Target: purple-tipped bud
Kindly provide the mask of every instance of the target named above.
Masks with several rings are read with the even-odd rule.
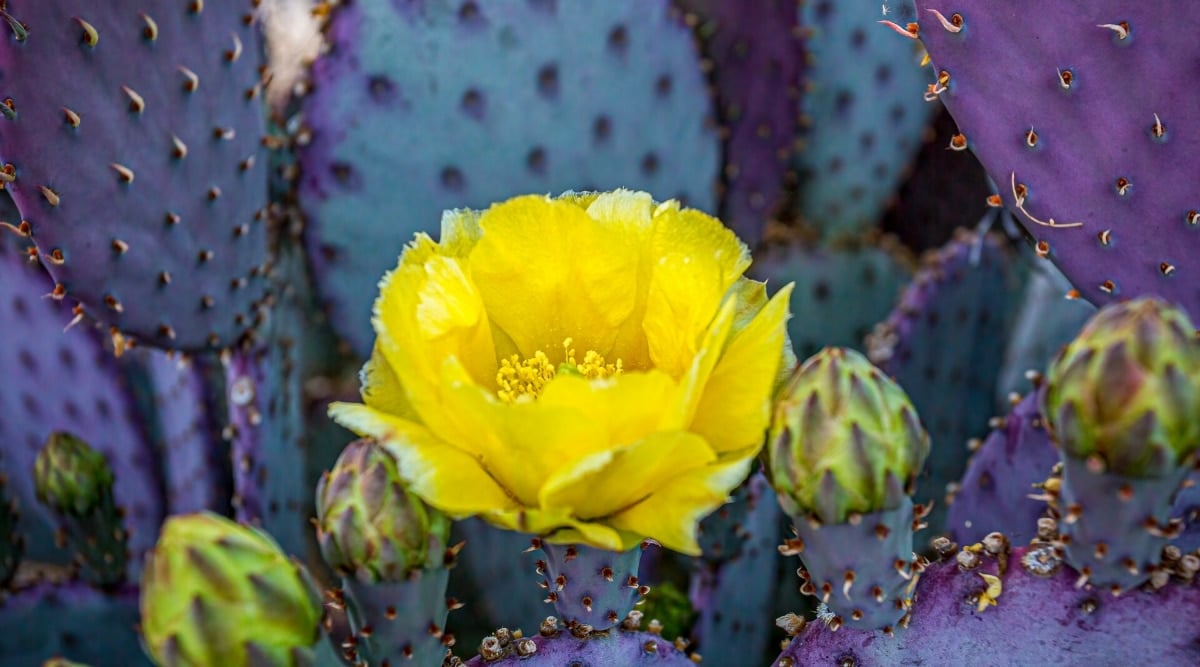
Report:
[[[827,348],[807,360],[792,377],[776,403],[767,452],[772,483],[786,512],[793,516],[814,513],[827,524],[843,523],[852,512],[865,514],[896,507],[922,467],[931,447],[929,438],[905,392],[857,351],[843,348]]]
[[[1111,472],[1131,477],[1157,477],[1173,470],[1200,447],[1200,350],[1195,327],[1182,309],[1159,299],[1147,297],[1110,305],[1099,311],[1055,360],[1048,371],[1044,409],[1054,440],[1066,454],[1077,459],[1099,457]]]
[[[410,571],[442,565],[449,536],[449,520],[445,515],[427,506],[403,485],[395,457],[373,441],[364,439],[350,443],[342,453],[332,469],[323,475],[317,490],[317,535],[322,554],[330,566],[347,576],[353,575],[367,581],[402,581]]]
[[[60,513],[71,516],[85,516],[96,510],[111,496],[114,479],[112,471],[104,455],[93,449],[83,440],[64,432],[53,432],[36,458],[34,469],[35,487],[38,500]]]

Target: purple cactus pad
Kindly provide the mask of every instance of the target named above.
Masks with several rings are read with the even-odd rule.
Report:
[[[712,64],[712,78],[716,91],[719,118],[727,127],[724,151],[723,192],[720,210],[723,219],[751,248],[762,239],[767,221],[778,213],[784,202],[784,186],[798,132],[802,75],[805,59],[798,12],[793,2],[743,2],[739,0],[676,0],[688,14],[686,21],[695,24],[704,55]]]
[[[999,187],[1003,200],[1038,244],[1039,253],[1052,259],[1084,297],[1097,305],[1152,293],[1182,305],[1194,317],[1200,317],[1200,195],[1196,188],[1200,173],[1195,157],[1200,151],[1200,73],[1195,66],[1200,50],[1189,27],[1200,23],[1200,3],[1104,0],[1050,4],[1033,0],[998,2],[990,0],[918,0],[919,33],[946,88],[939,94],[970,146]]]
[[[947,526],[951,539],[968,544],[980,541],[991,532],[1000,531],[1018,544],[1036,537],[1037,520],[1046,512],[1046,501],[1030,499],[1039,492],[1033,485],[1047,480],[1060,455],[1051,442],[1040,412],[1038,391],[1026,396],[988,437],[970,459],[959,489],[949,509]]]
[[[260,41],[250,0],[201,3],[155,0],[132,5],[81,0],[8,0],[5,11],[28,29],[22,40],[7,23],[0,44],[0,66],[10,73],[0,86],[0,96],[12,102],[0,122],[0,158],[15,169],[15,180],[6,186],[32,229],[32,238],[53,279],[93,317],[154,345],[189,350],[228,345],[253,326],[264,287],[260,266],[266,261],[266,229],[260,212],[267,196],[264,111],[258,98]]]
[[[620,625],[610,630],[588,634],[562,629],[555,617],[549,617],[543,622],[539,634],[532,637],[514,637],[512,633],[503,628],[484,639],[480,647],[480,654],[466,663],[467,667],[504,666],[537,667],[609,667],[633,665],[655,665],[663,667],[695,667],[696,661],[677,646],[684,646],[664,639],[660,634],[637,631],[642,613],[635,611]]]
[[[819,619],[809,622],[774,663],[773,667],[830,666],[883,667],[895,665],[1192,665],[1200,663],[1194,610],[1200,606],[1200,588],[1192,583],[1173,582],[1154,592],[1137,591],[1116,597],[1090,586],[1076,587],[1078,574],[1062,564],[1050,546],[1015,549],[1005,559],[1005,573],[998,572],[997,562],[985,557],[979,567],[964,572],[953,560],[929,566],[918,583],[910,623],[890,637],[878,632],[828,627]],[[990,585],[980,574],[998,577],[1001,588],[993,606],[981,598]]]

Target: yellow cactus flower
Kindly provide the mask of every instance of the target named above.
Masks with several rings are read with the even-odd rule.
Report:
[[[377,337],[373,354],[363,370],[362,404],[338,403],[329,414],[347,428],[383,443],[400,461],[401,474],[421,499],[456,518],[477,515],[497,526],[543,536],[545,540],[623,551],[648,537],[682,553],[699,554],[695,524],[721,504],[746,475],[763,442],[772,393],[790,364],[785,328],[790,284],[768,300],[764,284],[742,277],[751,260],[745,246],[716,219],[671,201],[657,205],[647,193],[620,190],[607,193],[517,197],[482,211],[456,210],[443,215],[440,243],[421,233],[403,251],[398,266],[381,281],[373,322]]]

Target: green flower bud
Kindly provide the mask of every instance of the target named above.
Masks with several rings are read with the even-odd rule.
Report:
[[[287,557],[267,534],[208,512],[168,517],[156,546],[149,554],[141,584],[142,629],[146,651],[158,665],[244,667],[293,667],[311,663],[323,611],[317,589],[303,568]]]
[[[1200,344],[1195,327],[1183,310],[1156,298],[1146,297],[1105,306],[1086,324],[1075,340],[1065,347],[1048,369],[1043,409],[1055,441],[1066,454],[1077,459],[1099,457],[1112,472],[1132,477],[1159,477],[1178,467],[1182,461],[1200,448]]]
[[[111,494],[114,478],[111,468],[104,456],[79,438],[64,432],[53,432],[36,458],[34,469],[35,492],[39,501],[58,512],[72,516],[85,516],[99,508]]]
[[[930,450],[930,440],[905,392],[858,352],[843,348],[825,348],[799,367],[777,398],[766,452],[771,479],[784,510],[794,517],[809,513],[830,524],[844,523],[851,513],[869,513],[896,508],[912,486]]]
[[[442,565],[451,522],[442,513],[426,505],[403,485],[396,459],[374,441],[364,439],[353,442],[343,451],[333,468],[321,478],[317,491],[317,535],[322,554],[329,565],[344,575],[353,575],[368,581],[401,581],[412,570]]]

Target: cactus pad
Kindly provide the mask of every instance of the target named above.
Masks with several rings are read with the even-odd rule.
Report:
[[[664,667],[694,667],[697,661],[659,634],[638,631],[642,613],[635,611],[618,626],[608,631],[589,634],[576,634],[562,627],[556,618],[548,617],[542,624],[538,636],[516,638],[505,628],[484,639],[480,647],[480,654],[466,663],[467,667],[519,665],[523,667],[561,667],[565,665],[577,665],[581,667],[608,665],[658,665]],[[448,664],[458,664],[451,659]]]
[[[1200,242],[1200,202],[1194,186],[1200,175],[1193,156],[1200,150],[1200,74],[1194,66],[1196,52],[1191,35],[1178,27],[1200,22],[1200,5],[1193,3],[1128,3],[1115,0],[1047,5],[1031,0],[997,3],[980,0],[962,0],[951,5],[937,0],[918,0],[919,33],[937,71],[949,77],[941,97],[967,141],[999,186],[1001,196],[1048,257],[1059,266],[1083,296],[1097,305],[1145,294],[1156,294],[1182,305],[1194,317],[1200,316],[1200,269],[1194,250]],[[944,28],[935,10],[948,22]]]
[[[1029,498],[1039,492],[1033,485],[1045,482],[1060,457],[1051,442],[1040,412],[1038,392],[1034,391],[1019,402],[971,457],[959,488],[949,509],[947,527],[951,538],[961,543],[974,543],[994,531],[1002,532],[1015,542],[1024,542],[1036,536],[1037,520],[1046,510],[1046,502]]]
[[[920,503],[936,500],[928,523],[936,534],[944,525],[946,484],[960,480],[968,459],[967,440],[985,433],[988,421],[995,413],[995,389],[1019,286],[1018,271],[1012,256],[996,237],[960,231],[953,242],[926,257],[923,268],[901,297],[891,316],[873,332],[868,346],[870,359],[904,387],[932,439],[932,449],[913,498]]]
[[[29,667],[60,654],[95,667],[149,667],[153,664],[144,655],[140,647],[137,625],[139,619],[137,589],[130,587],[111,593],[103,593],[81,582],[69,582],[64,584],[40,583],[12,593],[0,605],[0,667]]]
[[[465,207],[480,208],[518,194],[632,187],[650,192],[658,200],[679,198],[696,208],[715,213],[713,186],[719,167],[720,147],[696,47],[688,29],[669,13],[666,0],[611,0],[600,3],[453,0],[449,2],[363,0],[337,8],[325,32],[334,46],[312,66],[312,90],[302,108],[311,136],[300,156],[299,202],[309,217],[307,233],[315,274],[337,329],[364,358],[374,339],[370,319],[378,282],[416,232],[436,232],[443,210]]]
[[[785,179],[796,139],[804,53],[798,25],[799,15],[792,3],[741,2],[737,0],[676,0],[690,14],[687,22],[695,24],[704,55],[713,64],[712,76],[716,91],[719,117],[726,126],[721,217],[752,249],[761,240],[765,224],[783,206]]]
[[[879,27],[880,0],[809,0],[800,6],[801,24],[811,32],[806,42],[810,65],[803,77],[806,90],[802,106],[806,127],[802,150],[796,152],[794,163],[800,179],[798,196],[800,217],[811,226],[827,233],[861,231],[874,226],[921,146],[920,133],[937,108],[922,99],[922,89],[932,75],[920,67],[921,54],[914,45]],[[911,0],[882,4],[890,9],[886,18],[902,22],[913,13]]]
[[[129,577],[138,577],[141,553],[153,545],[162,516],[163,494],[159,477],[159,460],[136,414],[132,395],[122,373],[122,364],[105,345],[100,336],[85,323],[63,330],[73,318],[68,303],[44,297],[54,286],[41,268],[31,264],[13,248],[0,245],[0,328],[6,332],[6,344],[0,346],[0,377],[7,378],[4,392],[0,391],[0,464],[8,475],[11,491],[21,507],[21,530],[27,537],[27,554],[30,559],[60,562],[65,555],[54,547],[52,535],[56,522],[51,513],[36,501],[33,483],[34,459],[52,431],[63,430],[87,435],[91,445],[105,455],[116,477],[114,492],[117,505],[124,510],[131,554]]]
[[[1005,569],[989,558],[973,569],[964,571],[952,560],[934,565],[925,570],[916,588],[917,599],[911,611],[911,623],[892,638],[854,629],[825,627],[821,620],[809,621],[772,667],[798,667],[806,665],[856,665],[862,667],[914,664],[1110,664],[1195,664],[1200,657],[1191,610],[1200,604],[1200,588],[1192,583],[1174,582],[1155,592],[1133,592],[1117,597],[1091,587],[1076,588],[1077,573],[1064,566],[1049,547],[1017,549],[1003,556]],[[997,578],[999,586],[995,586],[981,575]]]
[[[901,288],[911,277],[907,259],[887,239],[878,244],[829,248],[809,248],[798,241],[768,246],[756,258],[749,271],[756,279],[767,281],[769,291],[793,281],[797,284],[791,295],[791,318],[788,323],[788,334],[798,359],[805,359],[827,346],[843,346],[863,350],[865,339],[874,325],[886,317],[895,304]]]
[[[253,325],[264,282],[259,274],[266,255],[265,223],[256,214],[267,202],[263,113],[256,95],[261,61],[258,33],[250,20],[252,2],[184,3],[155,0],[134,8],[76,0],[10,0],[6,11],[29,29],[23,40],[8,32],[0,43],[0,63],[7,69],[38,74],[5,78],[2,93],[13,104],[0,126],[0,159],[15,167],[16,180],[6,186],[27,221],[43,261],[58,284],[94,318],[156,345],[189,350],[228,344]]]

